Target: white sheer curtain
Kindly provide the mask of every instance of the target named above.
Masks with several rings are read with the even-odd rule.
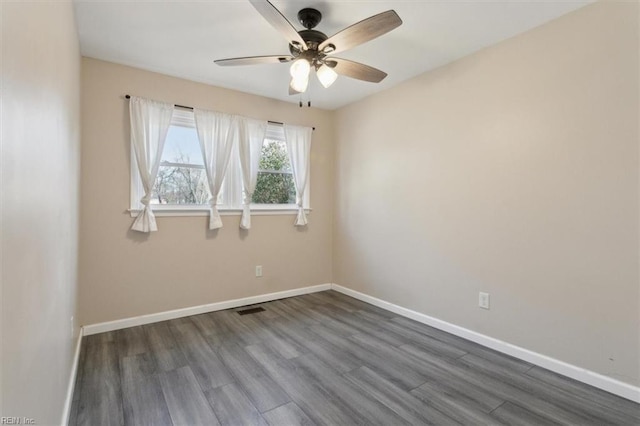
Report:
[[[131,141],[145,194],[141,201],[144,206],[143,211],[139,213],[131,228],[136,231],[147,232],[158,231],[155,217],[150,206],[151,194],[157,176],[166,137],[171,122],[174,106],[170,104],[131,96],[129,105],[131,128]]]
[[[250,206],[252,197],[256,184],[260,157],[267,126],[267,122],[248,118],[243,118],[240,127],[239,148],[240,162],[242,170],[243,190],[243,210],[240,225],[241,229],[250,229],[251,225]]]
[[[311,146],[312,128],[307,127],[284,125],[286,143],[292,169],[296,190],[296,203],[298,206],[298,214],[294,226],[304,226],[308,224],[303,205],[304,199],[304,193],[309,179],[310,169],[310,154]]]
[[[209,229],[213,230],[224,227],[217,208],[218,196],[220,192],[237,132],[238,121],[237,117],[227,114],[204,110],[194,109],[194,114],[198,136],[203,156],[208,183],[211,196],[209,200],[210,206],[210,214]]]

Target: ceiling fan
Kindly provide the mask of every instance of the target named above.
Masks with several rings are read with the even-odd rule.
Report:
[[[376,38],[400,26],[402,21],[395,11],[391,10],[375,15],[350,26],[330,37],[319,31],[314,29],[321,21],[322,15],[317,9],[305,8],[299,11],[297,16],[300,22],[306,29],[299,31],[267,0],[249,0],[256,10],[289,41],[289,55],[282,55],[243,57],[215,60],[216,64],[223,66],[270,64],[292,62],[290,73],[292,78],[289,88],[289,95],[305,92],[308,86],[310,71],[314,69],[321,84],[327,89],[341,75],[360,80],[378,83],[388,76],[385,72],[364,64],[331,56],[330,55],[347,50]]]

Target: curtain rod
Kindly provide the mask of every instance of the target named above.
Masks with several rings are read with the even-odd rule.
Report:
[[[195,109],[193,107],[175,104],[174,103],[174,107],[191,110]],[[280,122],[268,120],[267,122],[270,124],[278,125],[282,126],[285,124],[282,122]],[[132,97],[130,95],[126,94],[124,98],[128,100]],[[315,127],[312,127],[312,130],[315,130]]]

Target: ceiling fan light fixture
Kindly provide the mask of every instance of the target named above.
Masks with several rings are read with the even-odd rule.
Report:
[[[309,62],[305,59],[302,58],[295,60],[292,64],[290,68],[290,74],[293,79],[299,82],[306,79],[308,84],[308,78],[311,67]]]
[[[338,75],[332,68],[325,64],[323,64],[316,72],[318,79],[325,89],[329,87],[337,80]]]
[[[226,66],[269,64],[292,62],[290,69],[291,80],[288,94],[293,95],[303,93],[308,89],[311,67],[315,71],[318,79],[324,88],[328,88],[336,81],[338,74],[358,80],[376,83],[381,82],[388,74],[365,64],[329,56],[358,46],[385,34],[402,24],[402,20],[394,10],[388,10],[360,21],[328,37],[322,32],[314,29],[322,20],[322,13],[313,8],[304,8],[298,12],[298,20],[307,29],[298,31],[269,0],[249,0],[257,11],[270,25],[281,33],[288,42],[290,55],[277,55],[229,58],[214,61],[217,65]]]
[[[290,86],[293,90],[300,93],[304,93],[307,89],[309,81],[308,75],[307,75],[302,78],[297,78],[293,77],[291,81]]]

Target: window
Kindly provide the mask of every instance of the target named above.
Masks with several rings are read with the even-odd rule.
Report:
[[[204,169],[204,163],[195,127],[179,123],[175,120],[168,132],[160,165],[152,196],[151,204],[190,205],[201,205],[208,203],[209,193],[206,173]]]
[[[190,215],[207,214],[210,194],[202,155],[195,126],[195,119],[192,111],[177,109],[173,112],[172,123],[167,134],[161,161],[151,200],[154,212],[163,215]],[[270,212],[285,211],[289,213],[296,209],[296,191],[282,126],[269,124],[263,145],[259,170],[251,208],[253,212]],[[218,210],[223,214],[233,212],[239,214],[242,207],[242,178],[237,143],[233,149],[221,192],[218,201]],[[135,158],[132,152],[131,173],[131,212],[134,217],[142,207],[140,200],[144,193],[137,169]],[[305,192],[305,208],[309,208],[309,188]]]
[[[296,200],[296,191],[293,176],[285,142],[272,139],[264,139],[255,190],[252,199],[252,203],[259,204],[295,204]]]

